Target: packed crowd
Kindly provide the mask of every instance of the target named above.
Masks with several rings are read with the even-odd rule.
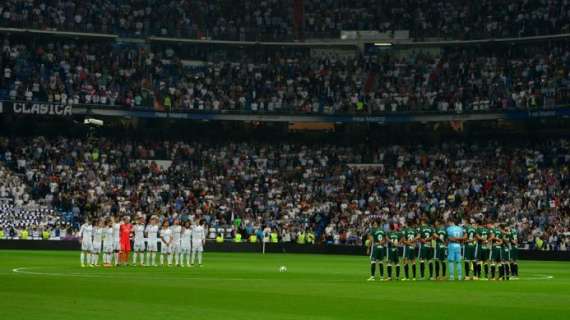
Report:
[[[39,137],[27,139],[0,139],[0,160],[11,173],[18,176],[25,187],[23,191],[10,193],[11,199],[25,207],[29,202],[69,214],[74,220],[70,223],[76,228],[84,217],[132,214],[155,215],[183,221],[205,219],[210,238],[218,236],[216,230],[222,230],[224,238],[240,233],[244,239],[265,229],[278,230],[282,241],[307,241],[310,234],[316,241],[338,244],[361,244],[372,219],[379,221],[384,229],[423,217],[433,220],[461,216],[465,221],[487,219],[506,223],[516,228],[523,247],[563,250],[569,249],[570,205],[570,145],[564,140],[539,145],[521,144],[448,144],[437,146],[346,147],[329,145],[314,147],[292,144],[277,145],[234,143],[215,145],[177,141],[80,140],[63,138],[51,139]],[[352,165],[364,162],[373,164],[366,166]]]
[[[409,30],[412,37],[418,39],[430,37],[439,37],[449,39],[476,39],[530,36],[562,33],[570,31],[570,2],[562,0],[500,0],[465,1],[457,0],[418,0],[409,1],[387,0],[305,0],[305,33],[320,35],[339,36],[339,30],[375,30],[386,32],[397,30]]]
[[[155,35],[232,40],[288,40],[315,37],[339,37],[341,30],[375,30],[386,32],[397,30],[409,30],[413,38],[438,37],[461,39],[516,37],[564,33],[570,31],[570,4],[564,0],[534,0],[498,1],[486,0],[474,2],[439,0],[402,1],[388,0],[312,0],[290,1],[268,0],[259,1],[245,0],[184,0],[180,1],[138,0],[108,0],[93,2],[73,0],[52,1],[40,0],[5,0],[0,5],[0,26],[18,27],[69,31],[110,33],[129,36],[142,36]]]
[[[70,225],[63,221],[62,216],[54,210],[43,207],[32,208],[30,207],[17,206],[13,204],[4,203],[0,205],[0,239],[30,239],[34,240],[61,239],[67,238],[67,232],[71,237],[73,231]]]
[[[0,98],[21,101],[36,101],[69,104],[81,103],[133,108],[153,108],[161,110],[324,113],[350,113],[375,114],[388,112],[425,111],[454,112],[520,109],[532,109],[562,105],[570,103],[570,49],[567,43],[557,42],[539,46],[528,46],[488,48],[447,48],[437,54],[423,51],[400,57],[389,55],[357,55],[353,58],[342,58],[334,56],[310,56],[297,53],[282,54],[278,51],[259,62],[246,58],[236,61],[214,59],[198,64],[188,64],[171,48],[143,49],[98,42],[92,43],[50,41],[29,43],[5,38],[3,43],[0,67],[2,71]]]

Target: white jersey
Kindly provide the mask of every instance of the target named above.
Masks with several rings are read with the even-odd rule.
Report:
[[[79,235],[81,238],[81,243],[82,251],[92,251],[93,249],[93,226],[88,224],[83,224],[80,230]]]
[[[103,228],[99,227],[95,227],[93,230],[93,244],[101,244],[103,237]]]
[[[144,238],[145,226],[141,224],[137,224],[133,226],[134,238],[134,243],[142,243],[144,242]]]
[[[150,243],[154,242],[155,243],[157,242],[158,238],[157,233],[158,235],[158,225],[152,225],[150,224],[146,226],[147,240]]]
[[[112,227],[113,235],[113,241],[117,243],[121,242],[120,241],[120,228],[121,224],[119,223],[114,223]]]
[[[170,243],[172,238],[172,230],[169,228],[165,229],[161,229],[160,232],[161,240],[163,245],[167,245],[167,243]]]
[[[112,227],[108,227],[104,229],[103,233],[104,237],[103,242],[103,248],[104,252],[109,253],[113,252],[114,246],[114,228]]]
[[[93,239],[92,240],[93,234],[93,226],[89,224],[83,224],[80,229],[79,236],[81,237],[82,241],[82,243],[92,243]]]
[[[181,237],[181,248],[184,250],[189,251],[191,247],[191,238],[192,232],[191,228],[185,228],[182,230]]]
[[[170,227],[170,228],[172,232],[172,237],[174,245],[175,244],[179,244],[181,239],[181,237],[182,227],[179,225],[174,225]]]
[[[205,230],[203,226],[201,226],[197,225],[199,226],[194,226],[192,229],[192,243],[194,244],[199,243],[203,243],[201,242],[205,241]]]
[[[103,230],[105,229],[98,227],[94,227],[93,230],[93,238],[92,249],[94,253],[98,253],[102,250],[101,249],[103,234]]]

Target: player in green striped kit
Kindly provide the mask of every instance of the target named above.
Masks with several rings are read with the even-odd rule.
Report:
[[[518,256],[518,234],[516,228],[512,227],[511,228],[510,230],[511,234],[511,244],[512,242],[511,251],[511,270],[513,278],[514,279],[518,279],[518,266],[517,262]]]
[[[375,276],[377,266],[380,274],[380,281],[384,281],[384,262],[386,258],[387,254],[386,247],[386,234],[382,229],[378,227],[378,222],[374,221],[371,228],[368,236],[369,244],[368,248],[370,256],[371,267],[370,271],[371,275],[368,281],[375,281],[376,277]]]
[[[501,258],[503,241],[502,238],[502,233],[500,229],[492,226],[489,229],[490,234],[491,250],[490,259],[491,267],[491,275],[490,280],[498,280],[500,274],[502,274],[502,256]]]
[[[392,280],[392,271],[394,266],[396,270],[396,278],[398,281],[400,277],[400,273],[399,254],[398,252],[400,241],[401,234],[392,226],[392,230],[388,234],[388,259],[387,266],[388,280]]]
[[[473,280],[476,276],[476,268],[478,243],[477,234],[477,225],[475,224],[473,225],[467,225],[465,228],[464,243],[463,247],[465,278],[467,280]],[[470,277],[470,270],[473,270],[473,275],[474,276]]]
[[[511,233],[510,229],[506,226],[502,226],[502,231],[501,238],[503,243],[502,247],[501,256],[501,265],[502,269],[501,274],[501,278],[504,280],[509,280],[511,271],[510,264],[512,260],[511,257],[511,250],[512,244]]]
[[[405,276],[403,280],[409,280],[409,273],[410,265],[412,268],[412,273],[414,282],[416,279],[416,265],[417,247],[417,243],[419,236],[416,228],[412,224],[410,226],[404,229],[402,236],[403,248],[404,270]]]
[[[488,279],[489,275],[490,251],[491,246],[490,239],[489,229],[482,224],[477,230],[478,240],[478,266],[476,270],[476,276],[480,279],[482,279],[481,271],[482,273],[482,266],[484,269],[484,278]]]
[[[421,227],[419,228],[420,240],[419,260],[420,264],[420,277],[425,280],[425,263],[428,262],[429,274],[429,279],[433,279],[433,260],[434,254],[433,250],[432,243],[434,232],[434,228],[428,225],[426,220],[423,218]]]
[[[437,227],[435,233],[436,245],[434,249],[434,257],[435,273],[435,277],[439,280],[444,280],[446,276],[447,258],[447,232],[445,228],[445,224],[441,222],[437,222]],[[441,269],[441,275],[439,274]]]

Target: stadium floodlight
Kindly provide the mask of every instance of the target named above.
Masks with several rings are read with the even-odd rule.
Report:
[[[394,44],[387,42],[376,42],[375,44],[374,42],[374,46],[381,47],[390,47]]]

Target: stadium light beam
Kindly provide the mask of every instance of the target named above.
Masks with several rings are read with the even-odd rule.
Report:
[[[390,47],[394,44],[387,42],[376,42],[375,44],[374,42],[374,46],[381,47]]]

